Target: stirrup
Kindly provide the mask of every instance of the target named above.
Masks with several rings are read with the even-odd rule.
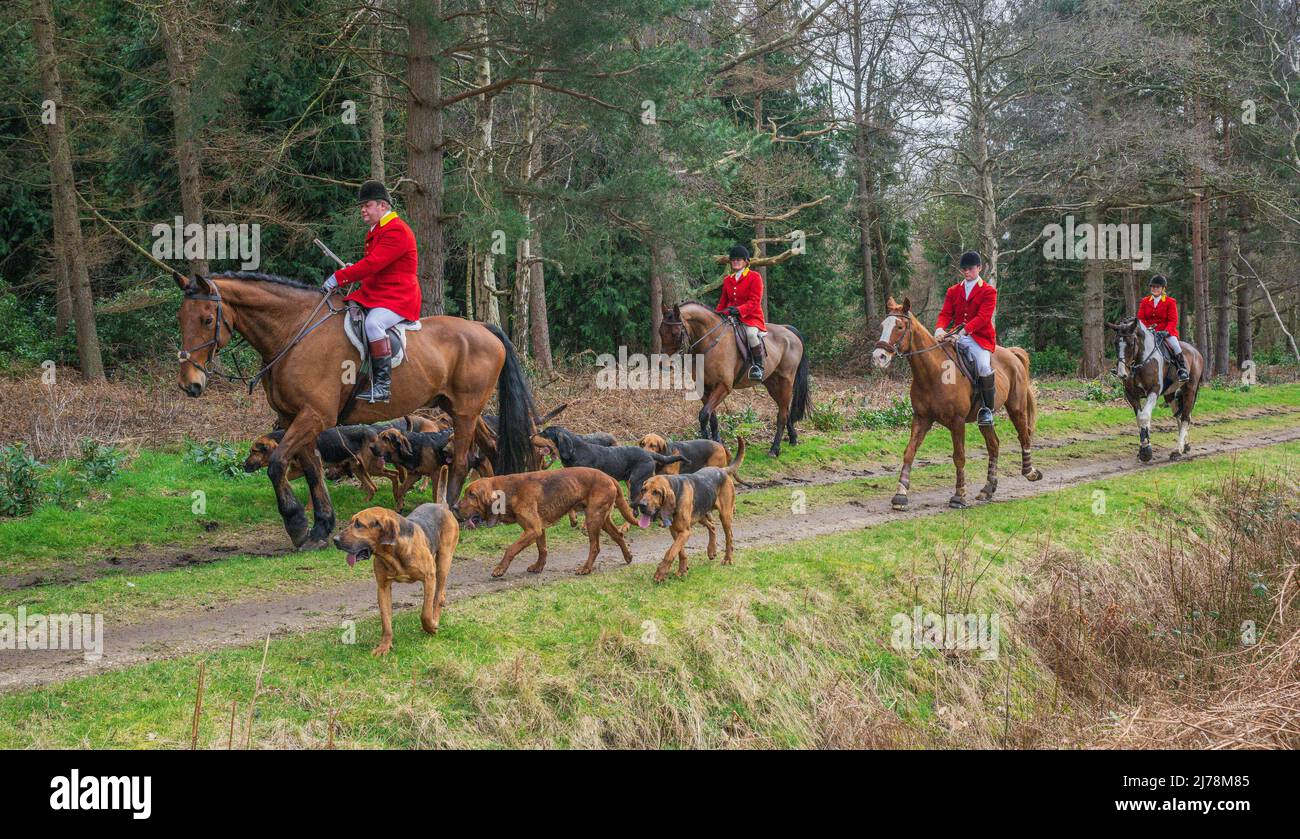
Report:
[[[764,367],[760,364],[752,364],[749,373],[749,379],[757,381],[762,381],[765,374]]]
[[[977,415],[977,424],[981,426],[994,426],[994,415],[991,409],[987,407],[981,407]]]

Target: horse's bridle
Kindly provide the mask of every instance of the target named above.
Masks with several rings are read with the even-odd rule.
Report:
[[[883,350],[901,358],[906,358],[941,348],[943,344],[943,340],[937,340],[935,345],[918,350],[903,353],[899,348],[910,333],[912,326],[912,315],[890,315],[894,317],[902,317],[905,325],[901,335],[894,343],[890,344],[882,339],[877,341],[874,348]],[[953,334],[965,327],[964,323],[956,326],[951,330]]]
[[[192,292],[187,288],[183,293],[183,299],[216,302],[217,308],[212,339],[193,347],[180,349],[176,355],[180,364],[189,363],[205,375],[218,375],[230,381],[246,382],[250,395],[262,377],[298,343],[319,326],[335,315],[344,312],[343,308],[335,309],[330,299],[335,290],[330,290],[323,294],[321,302],[317,304],[294,337],[264,366],[251,376],[244,375],[237,355],[235,361],[236,374],[230,374],[214,369],[210,370],[193,358],[193,354],[212,345],[209,363],[216,363],[221,347],[219,339],[221,325],[225,325],[231,337],[227,345],[231,345],[238,336],[224,316],[223,303],[218,285],[209,281],[214,294],[205,294],[197,291],[197,282]],[[328,306],[330,312],[313,324],[307,326],[323,306]]]
[[[1153,346],[1152,351],[1142,358],[1134,362],[1129,362],[1126,356],[1126,337],[1117,331],[1117,360],[1128,367],[1128,377],[1134,376],[1137,370],[1144,366],[1151,358],[1156,351],[1153,340]],[[1144,332],[1146,327],[1139,322],[1135,322],[1134,329],[1135,334],[1138,326],[1142,326]]]
[[[676,354],[685,355],[689,353],[700,343],[711,334],[728,323],[728,318],[724,315],[719,322],[694,341],[688,344],[689,332],[686,328],[684,320],[680,318],[674,319],[664,318],[663,323],[680,330],[680,347]],[[706,353],[714,347],[721,339],[720,335],[704,352]]]
[[[220,349],[219,336],[221,327],[225,325],[233,341],[236,334],[224,316],[223,303],[218,287],[213,283],[209,283],[215,294],[205,294],[187,289],[183,292],[184,299],[217,302],[213,336],[210,340],[193,347],[180,349],[177,354],[178,362],[183,364],[188,362],[205,375],[209,375],[210,371],[202,364],[193,358],[193,354],[210,346],[214,347],[209,359],[209,363],[216,363]],[[197,282],[193,287],[197,289]]]

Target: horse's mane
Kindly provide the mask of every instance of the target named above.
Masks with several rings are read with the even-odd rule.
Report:
[[[249,271],[222,271],[208,274],[207,279],[225,278],[268,283],[297,289],[319,291],[319,285],[280,275]]]

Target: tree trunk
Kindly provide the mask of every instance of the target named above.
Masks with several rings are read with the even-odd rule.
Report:
[[[541,255],[540,233],[534,228],[530,250],[533,255],[529,288],[530,298],[530,329],[533,361],[537,368],[543,372],[550,372],[553,367],[547,312],[544,266],[540,259]]]
[[[75,323],[81,374],[86,379],[104,379],[104,369],[94,316],[93,295],[84,255],[71,154],[64,119],[65,112],[57,54],[55,48],[55,25],[49,0],[32,0],[33,32],[45,100],[55,102],[56,118],[46,126],[49,146],[53,211],[58,220],[54,230],[62,233],[62,240],[55,243],[56,254],[61,254],[69,279],[72,316]]]
[[[1138,291],[1136,271],[1133,267],[1131,260],[1125,260],[1121,278],[1122,290],[1126,315],[1135,316],[1137,312],[1138,301],[1141,295]],[[1132,223],[1132,211],[1129,207],[1121,210],[1121,224],[1127,227]]]
[[[1214,346],[1215,368],[1221,374],[1226,374],[1229,368],[1231,291],[1232,273],[1232,235],[1227,224],[1227,205],[1228,199],[1225,195],[1217,200],[1217,218],[1218,228],[1216,325]]]
[[[1209,313],[1210,309],[1208,283],[1206,272],[1207,264],[1204,255],[1206,237],[1203,188],[1198,171],[1192,202],[1192,222],[1191,237],[1194,303],[1194,341],[1199,344],[1205,363],[1205,378],[1214,376],[1211,334],[1209,324]]]
[[[385,93],[384,76],[376,70],[370,76],[368,133],[371,163],[370,170],[370,179],[386,183],[384,153],[384,133]],[[380,12],[383,0],[372,0],[372,6],[375,10],[373,26],[370,35],[370,48],[372,59],[377,65],[382,59],[381,46],[382,18]]]
[[[651,323],[651,352],[655,354],[662,352],[662,341],[659,333],[663,318],[663,284],[662,269],[657,258],[656,249],[652,240],[648,249],[649,275],[649,303]]]
[[[203,209],[201,167],[194,136],[195,128],[191,114],[191,94],[192,62],[185,44],[181,24],[182,8],[175,5],[163,6],[159,13],[169,77],[168,92],[173,118],[173,128],[184,224],[204,224]],[[207,260],[201,258],[188,261],[191,274],[207,275],[210,271]]]
[[[494,169],[493,152],[494,96],[488,92],[478,96],[475,104],[473,149],[471,153],[471,164],[467,171],[471,193],[478,188],[487,193]],[[498,289],[495,272],[495,256],[492,246],[487,246],[479,255],[480,262],[476,265],[475,308],[477,319],[499,326],[501,322]],[[479,13],[475,19],[476,40],[481,44],[475,60],[475,87],[485,88],[492,83],[492,71],[490,55],[487,0],[478,0]]]
[[[64,254],[60,246],[67,236],[61,225],[59,215],[55,214],[53,219],[54,237],[51,268],[54,280],[56,305],[55,338],[62,339],[67,332],[68,326],[73,320],[72,303],[70,285],[70,274]]]
[[[443,189],[443,116],[440,71],[434,57],[437,51],[433,39],[433,21],[441,14],[442,0],[432,0],[431,4],[412,4],[409,11],[408,26],[407,82],[409,90],[407,127],[408,173],[405,192],[412,226],[421,245],[421,255],[418,262],[418,275],[422,296],[422,316],[445,314],[444,283],[445,243],[442,219]]]
[[[1104,335],[1103,331],[1105,296],[1105,261],[1094,252],[1085,262],[1082,310],[1082,344],[1081,375],[1086,378],[1093,378],[1102,374],[1105,364]],[[1091,203],[1086,215],[1094,231],[1098,229],[1102,221],[1102,208],[1096,203]]]
[[[869,323],[874,323],[878,318],[877,291],[873,265],[870,210],[871,194],[871,182],[867,159],[865,126],[859,122],[854,137],[854,152],[857,181],[857,194],[855,204],[855,218],[859,242],[859,255],[861,260],[862,290],[866,318]]]
[[[1237,361],[1239,369],[1248,360],[1253,360],[1253,323],[1251,317],[1251,311],[1253,304],[1253,283],[1245,277],[1237,277]],[[1238,242],[1244,242],[1249,228],[1247,214],[1249,212],[1247,203],[1243,201],[1239,203],[1241,223]]]

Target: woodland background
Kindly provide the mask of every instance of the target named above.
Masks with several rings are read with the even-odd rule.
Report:
[[[349,261],[359,258],[363,233],[354,190],[367,177],[386,181],[418,237],[425,310],[500,322],[539,372],[589,351],[654,351],[660,307],[687,298],[715,301],[727,247],[749,241],[767,278],[768,320],[795,324],[808,338],[815,364],[841,368],[856,346],[876,340],[886,298],[907,294],[932,319],[961,250],[978,248],[1000,293],[999,338],[1032,349],[1037,373],[1100,375],[1109,345],[1102,324],[1133,311],[1151,273],[1166,273],[1182,309],[1182,334],[1204,350],[1211,375],[1228,375],[1245,360],[1294,360],[1300,293],[1294,264],[1300,223],[1300,5],[1294,0],[803,0],[613,0],[602,2],[447,0],[16,0],[0,11],[0,365],[20,372],[51,358],[96,379],[174,359],[177,291],[171,279],[131,246],[150,249],[152,225],[173,220],[261,225],[261,270],[322,281],[333,267],[310,243],[318,235]],[[1155,251],[1150,272],[1120,262],[1045,260],[1042,228],[1070,216],[1081,222],[1151,224]],[[238,267],[198,260],[174,265],[190,273]],[[43,103],[55,102],[58,119],[42,122]]]

